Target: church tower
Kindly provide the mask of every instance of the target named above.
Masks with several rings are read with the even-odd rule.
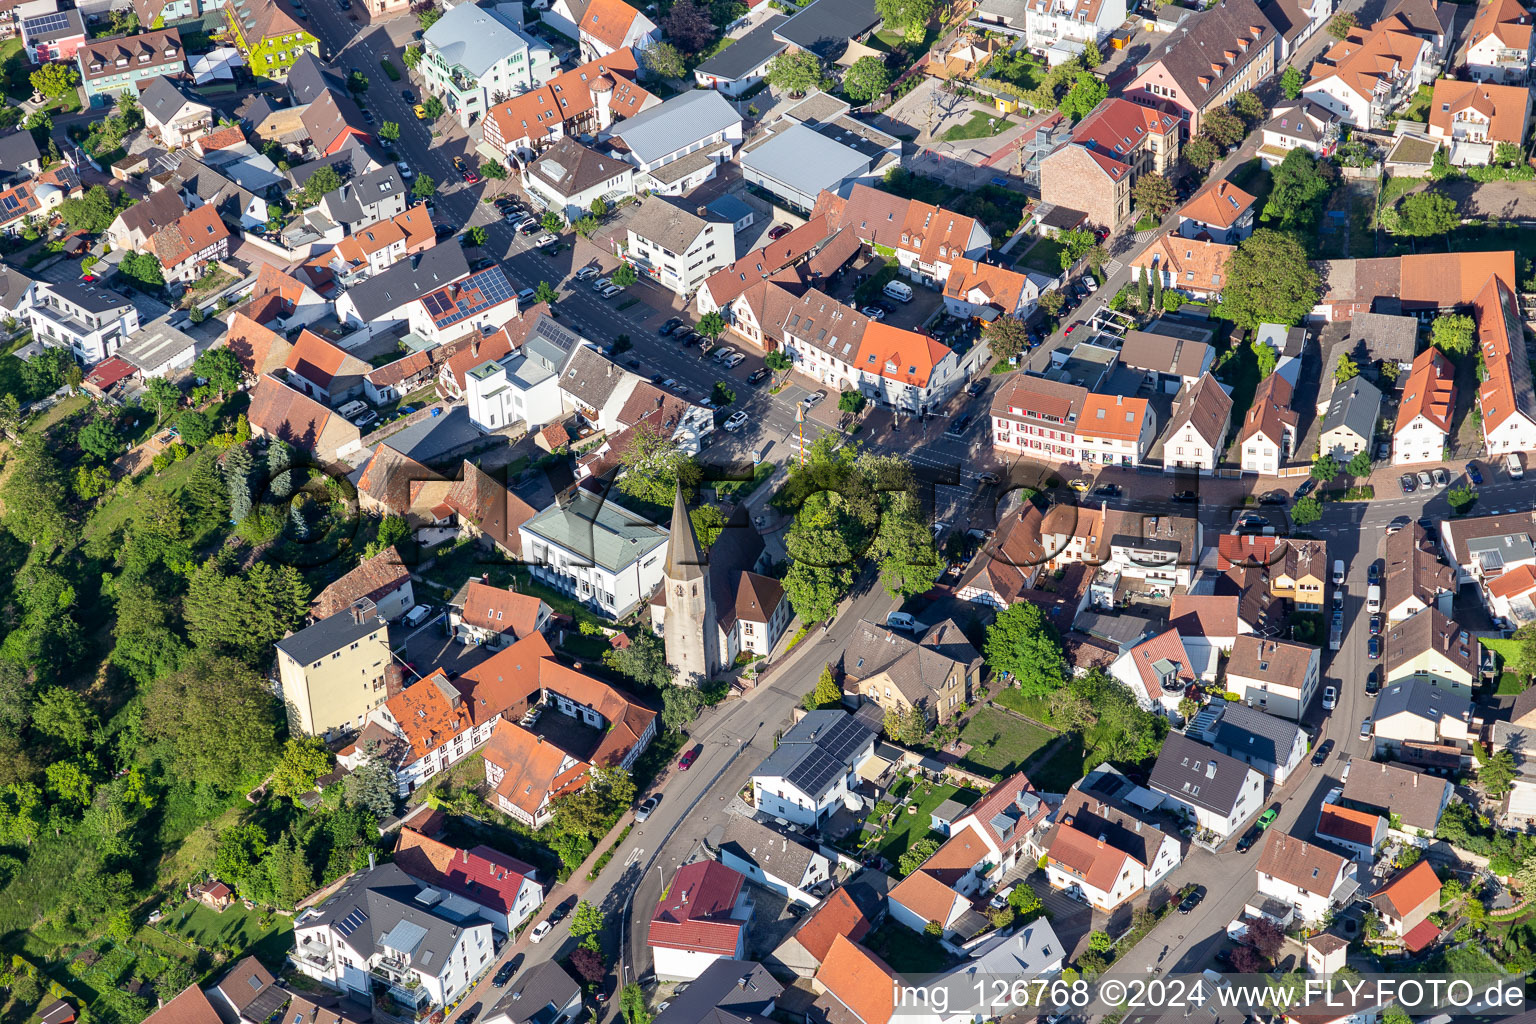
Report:
[[[666,662],[676,671],[676,682],[681,685],[700,686],[706,684],[719,666],[718,641],[719,628],[710,592],[708,567],[687,511],[682,489],[679,484],[675,500],[663,580],[666,610],[664,632]]]

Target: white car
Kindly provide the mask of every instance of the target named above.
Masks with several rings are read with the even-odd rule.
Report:
[[[574,276],[576,280],[587,280],[598,276],[600,272],[596,266],[589,265],[583,267],[576,272]]]
[[[1322,706],[1324,710],[1331,710],[1335,709],[1337,702],[1337,689],[1333,686],[1328,686],[1324,688],[1322,698]]]
[[[734,352],[724,362],[728,368],[733,368],[741,363],[745,361],[745,356],[740,353]]]
[[[1437,468],[1432,471],[1432,475],[1436,488],[1445,488],[1448,484],[1448,476],[1444,469]]]
[[[556,235],[546,233],[536,239],[536,245],[542,246],[559,241]]]
[[[721,347],[713,351],[712,358],[718,361],[722,361],[735,354],[734,350],[728,347]]]
[[[668,378],[662,381],[662,386],[666,388],[672,388],[676,387],[678,383],[676,379]]]
[[[827,397],[827,392],[823,389],[808,395],[801,401],[801,405],[808,410],[817,405]]]
[[[723,428],[728,431],[733,431],[738,429],[746,423],[748,419],[748,415],[743,411],[738,411],[730,416],[723,424]]]
[[[530,934],[530,940],[535,943],[542,941],[553,929],[553,926],[547,919],[537,925]]]
[[[862,308],[860,311],[863,315],[873,320],[883,320],[887,314],[885,309],[881,307],[871,305]]]
[[[402,178],[409,181],[415,174],[406,162],[401,161],[395,164]]]

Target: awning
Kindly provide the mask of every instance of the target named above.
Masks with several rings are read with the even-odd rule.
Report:
[[[855,40],[850,40],[846,50],[835,63],[840,67],[849,68],[860,58],[866,56],[872,56],[884,61],[886,54]]]
[[[861,779],[873,783],[879,779],[891,766],[892,762],[877,755],[871,755],[857,769],[857,773]]]

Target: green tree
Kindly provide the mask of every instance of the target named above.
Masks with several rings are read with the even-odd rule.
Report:
[[[1149,309],[1149,292],[1146,267],[1142,266],[1137,268],[1137,274],[1135,283],[1134,302],[1137,309],[1145,311]]]
[[[118,435],[115,425],[106,419],[97,418],[92,420],[79,431],[76,442],[81,451],[103,462],[111,460],[121,449],[122,443]]]
[[[1343,12],[1333,17],[1327,27],[1327,31],[1337,40],[1344,40],[1357,23],[1356,15],[1351,12]]]
[[[882,95],[890,87],[891,77],[883,59],[872,55],[859,58],[846,72],[843,80],[844,90],[850,98],[859,103],[867,103]]]
[[[703,475],[697,463],[683,451],[676,440],[650,423],[643,422],[631,432],[630,444],[618,455],[624,471],[617,485],[622,492],[663,508],[672,504],[678,484],[682,483],[685,493],[692,494]]]
[[[603,663],[611,669],[636,681],[639,685],[663,689],[674,682],[675,671],[666,662],[664,645],[660,639],[648,631],[641,631],[632,638],[627,646],[605,650],[602,656]]]
[[[377,758],[371,758],[360,765],[346,776],[344,787],[345,800],[350,804],[364,809],[376,819],[381,820],[393,815],[398,791],[393,772],[384,760]]]
[[[1344,468],[1345,473],[1354,477],[1367,477],[1371,471],[1371,459],[1368,451],[1362,449],[1354,455]]]
[[[774,88],[794,96],[801,96],[817,88],[823,80],[823,69],[820,59],[809,50],[796,49],[791,52],[781,53],[769,62],[766,73],[766,80]]]
[[[1315,460],[1312,465],[1309,474],[1311,478],[1322,483],[1328,483],[1340,474],[1341,470],[1336,460],[1330,455],[1323,455]]]
[[[157,755],[171,776],[186,782],[230,793],[244,781],[261,778],[278,755],[277,736],[282,714],[266,680],[241,662],[202,650],[192,651],[181,668],[152,682],[143,695],[142,730],[146,738],[157,743]]]
[[[866,404],[866,399],[859,391],[851,389],[839,393],[838,407],[841,412],[852,414],[858,414]]]
[[[145,382],[146,394],[145,405],[155,410],[157,423],[164,421],[167,408],[174,409],[181,399],[181,391],[173,382],[164,377],[154,377]]]
[[[903,854],[899,856],[897,871],[901,877],[909,876],[919,869],[924,862],[938,850],[937,842],[925,836],[911,843]]]
[[[223,399],[237,391],[243,372],[238,358],[227,345],[206,350],[197,357],[193,365],[195,375],[206,380],[209,386],[215,389]]]
[[[1191,139],[1183,150],[1183,156],[1186,162],[1198,170],[1203,172],[1210,168],[1221,156],[1220,150],[1215,141],[1205,134],[1200,134]]]
[[[73,66],[63,63],[49,63],[41,65],[38,70],[31,73],[29,80],[34,90],[48,99],[59,100],[75,94],[80,82],[80,75]]]
[[[1059,107],[1061,112],[1075,121],[1082,119],[1108,96],[1108,86],[1103,80],[1087,71],[1081,71],[1076,74],[1074,83],[1062,100]]]
[[[1273,374],[1278,361],[1278,357],[1273,347],[1266,342],[1258,341],[1252,341],[1249,347],[1254,354],[1259,376],[1261,380]]]
[[[485,227],[478,225],[472,225],[465,230],[464,236],[469,246],[476,248],[482,247],[486,244],[487,234]]]
[[[480,175],[487,180],[501,181],[507,179],[509,173],[505,165],[495,159],[487,159],[482,162],[479,168]]]
[[[1235,114],[1242,119],[1249,130],[1256,126],[1265,119],[1266,112],[1263,102],[1253,90],[1246,90],[1235,97],[1232,104],[1232,109]]]
[[[423,111],[427,120],[435,120],[443,116],[446,112],[446,108],[441,99],[435,95],[429,95],[422,103]]]
[[[890,597],[901,599],[927,592],[935,585],[945,566],[936,549],[933,533],[912,487],[884,493],[878,528],[869,551],[879,567],[881,585]]]
[[[4,499],[4,520],[11,533],[46,553],[58,546],[72,542],[79,532],[79,522],[68,510],[68,485],[66,476],[54,452],[40,435],[25,436],[13,450],[12,467],[0,489]]]
[[[1470,316],[1462,314],[1453,314],[1438,316],[1432,324],[1431,344],[1448,357],[1456,358],[1470,354],[1475,348],[1475,324]]]
[[[778,372],[788,372],[792,367],[792,362],[788,355],[781,349],[777,348],[767,353],[764,364],[771,370]]]
[[[1317,521],[1321,518],[1322,510],[1321,504],[1318,498],[1309,495],[1296,501],[1292,508],[1292,519],[1295,524],[1300,526],[1309,524]]]
[[[406,46],[403,53],[402,58],[407,69],[414,71],[421,62],[423,55],[423,49],[420,45],[412,43]]]
[[[437,190],[437,184],[431,176],[425,173],[417,173],[412,186],[412,194],[416,199],[424,201],[434,196]],[[429,100],[435,100],[437,97],[429,97]]]
[[[1103,953],[1110,953],[1114,948],[1114,941],[1106,932],[1094,930],[1088,934],[1088,948],[1094,952]]]
[[[323,741],[315,737],[306,737],[301,739],[291,738],[287,740],[279,759],[273,768],[270,783],[273,794],[293,800],[313,791],[319,778],[331,771],[335,759]]]
[[[332,165],[323,165],[312,172],[305,182],[303,189],[304,199],[311,204],[318,203],[322,197],[341,188],[343,183],[339,173]]]
[[[1290,151],[1273,172],[1271,191],[1263,210],[1263,219],[1285,229],[1309,229],[1315,225],[1320,213],[1322,202],[1332,186],[1331,166],[1318,161],[1307,150],[1298,147]]]
[[[1495,155],[1495,163],[1507,166],[1516,166],[1523,160],[1523,152],[1518,144],[1507,142],[1500,142],[1496,144]]]
[[[364,73],[358,70],[352,70],[347,78],[347,88],[356,95],[360,95],[366,92],[369,86],[369,79]]]
[[[651,75],[663,79],[679,79],[687,76],[687,70],[682,53],[671,43],[663,41],[651,45],[640,52],[640,62]]]
[[[1038,605],[1022,601],[1003,610],[988,629],[984,645],[984,655],[988,665],[994,672],[1010,674],[1023,692],[1029,695],[1043,695],[1058,689],[1065,683],[1063,651],[1055,629],[1045,617]]]
[[[1154,172],[1149,172],[1138,177],[1132,188],[1132,197],[1135,208],[1160,220],[1176,205],[1177,197],[1173,186],[1164,175]]]
[[[1280,82],[1284,96],[1289,100],[1295,100],[1299,98],[1305,83],[1305,77],[1299,69],[1293,66],[1287,66],[1282,74]]]
[[[1068,271],[1093,248],[1097,245],[1096,235],[1082,228],[1056,232],[1055,239],[1061,247],[1059,255],[1060,268],[1064,271]]]
[[[379,137],[384,140],[390,142],[398,142],[401,133],[399,123],[387,120],[381,123],[379,130]]]
[[[987,325],[984,332],[984,337],[993,356],[1000,362],[1006,362],[1022,354],[1028,344],[1029,331],[1022,320],[1010,315],[1004,315],[997,318]]]
[[[841,707],[843,694],[830,665],[826,664],[818,678],[816,686],[804,696],[802,703],[806,710],[814,710]]]
[[[1020,925],[1027,924],[1043,915],[1045,911],[1043,901],[1031,886],[1023,882],[1019,882],[1008,895],[1008,902],[1017,915],[1016,920]]]
[[[183,611],[189,638],[200,648],[234,655],[255,666],[269,657],[271,645],[302,622],[308,610],[309,587],[295,568],[259,561],[242,571],[226,551],[190,571]]]
[[[876,0],[875,9],[888,27],[904,32],[909,39],[918,39],[922,37],[934,10],[935,5],[934,0]]]
[[[720,336],[726,330],[727,324],[722,314],[717,311],[711,311],[701,316],[696,329],[713,343],[717,341]]]
[[[615,269],[610,278],[612,284],[622,289],[630,287],[638,282],[638,275],[633,265],[628,262],[622,262]]]
[[[1476,491],[1469,486],[1463,484],[1450,489],[1447,494],[1447,501],[1458,514],[1462,513],[1477,500],[1478,495]]]
[[[72,482],[72,487],[77,497],[84,501],[92,501],[108,491],[112,485],[112,470],[104,465],[90,466],[82,463],[76,467]]]
[[[1291,325],[1301,322],[1316,303],[1319,293],[1319,276],[1308,263],[1305,249],[1294,236],[1268,229],[1260,229],[1238,245],[1226,263],[1226,280],[1216,314],[1250,331],[1263,322]]]
[[[715,542],[727,524],[726,516],[717,505],[704,504],[689,510],[689,519],[702,548],[707,551]]]
[[[1492,753],[1481,743],[1474,743],[1474,754],[1478,767],[1477,771],[1478,779],[1486,794],[1492,797],[1501,797],[1510,791],[1517,771],[1513,754],[1507,749]]]
[[[559,293],[555,286],[548,282],[540,280],[533,302],[553,305],[559,300]]]
[[[667,685],[663,691],[663,705],[661,719],[664,728],[670,732],[680,733],[685,732],[687,725],[695,719],[705,706],[701,692],[696,687],[681,685]]]
[[[214,425],[207,414],[197,409],[183,411],[176,421],[177,429],[183,442],[188,446],[195,449],[207,444],[213,435]]]
[[[1207,134],[1224,150],[1229,150],[1239,144],[1247,134],[1247,128],[1240,117],[1225,107],[1215,107],[1206,113],[1202,119],[1202,134]]]
[[[1104,58],[1097,43],[1091,39],[1085,43],[1083,50],[1079,56],[1084,67],[1091,70],[1103,63]]]
[[[1460,225],[1461,219],[1453,199],[1441,193],[1424,191],[1407,196],[1398,205],[1398,224],[1397,233],[1413,237],[1421,237],[1446,234]]]
[[[540,225],[546,232],[559,232],[565,229],[565,220],[559,213],[552,209],[545,211],[540,220]]]
[[[584,899],[579,902],[572,915],[570,927],[570,934],[579,941],[598,935],[605,926],[606,916],[600,908]]]
[[[1345,383],[1359,375],[1358,365],[1353,359],[1348,352],[1342,352],[1334,368],[1334,380],[1336,384]]]
[[[85,750],[99,726],[98,719],[83,699],[72,690],[62,687],[52,687],[40,693],[30,709],[33,727],[45,736],[55,740],[77,753]]]

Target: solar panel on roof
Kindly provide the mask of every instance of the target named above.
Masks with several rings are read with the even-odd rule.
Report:
[[[62,30],[69,27],[70,23],[66,13],[60,12],[43,15],[24,22],[26,32],[30,35],[44,34]]]
[[[369,919],[366,911],[359,907],[354,909],[337,924],[337,929],[344,936],[349,936]]]

